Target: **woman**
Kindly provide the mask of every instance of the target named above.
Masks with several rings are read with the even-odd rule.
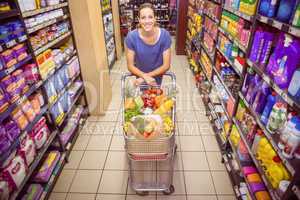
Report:
[[[139,85],[145,81],[149,85],[161,85],[162,80],[162,76],[165,72],[169,70],[170,66],[171,46],[171,38],[169,32],[162,28],[159,28],[156,22],[153,5],[149,3],[145,3],[140,6],[139,11],[139,23],[138,28],[128,33],[128,34],[125,40],[125,46],[127,62],[128,69],[130,72],[138,77],[137,82]]]

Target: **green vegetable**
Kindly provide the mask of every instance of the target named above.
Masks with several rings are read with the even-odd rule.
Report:
[[[133,117],[141,114],[140,108],[137,106],[133,109],[127,109],[124,114],[125,120],[125,122],[131,121],[129,120]]]

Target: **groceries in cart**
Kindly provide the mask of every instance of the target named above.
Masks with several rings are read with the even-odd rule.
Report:
[[[157,88],[146,86],[136,86],[129,82],[126,86],[125,90],[124,113],[125,124],[124,125],[124,130],[127,136],[132,138],[149,140],[156,139],[162,137],[168,137],[172,134],[174,127],[172,116],[172,109],[174,105],[174,100],[171,94],[169,94],[161,88]]]

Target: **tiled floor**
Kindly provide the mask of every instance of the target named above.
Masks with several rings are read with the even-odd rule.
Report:
[[[195,88],[191,72],[188,68],[188,64],[185,56],[176,56],[173,50],[172,55],[172,71],[176,73],[178,89],[177,104],[177,126],[176,141],[178,145],[178,150],[175,158],[174,175],[173,183],[175,188],[175,193],[167,197],[161,193],[152,193],[148,196],[138,196],[131,190],[128,179],[128,166],[126,154],[124,150],[124,140],[122,136],[121,118],[120,109],[121,104],[120,89],[120,72],[126,71],[126,62],[124,58],[116,62],[111,78],[113,93],[113,98],[106,115],[102,117],[93,117],[89,118],[78,139],[74,147],[70,157],[70,161],[65,167],[50,197],[51,200],[117,200],[138,200],[142,199],[147,200],[234,200],[233,192],[229,178],[221,161],[221,155],[211,127],[207,118],[204,114],[204,108],[199,94]]]

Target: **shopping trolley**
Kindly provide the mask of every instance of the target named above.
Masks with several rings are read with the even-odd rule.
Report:
[[[172,194],[175,190],[173,184],[174,158],[176,154],[177,145],[175,143],[175,117],[176,105],[175,94],[174,96],[174,105],[171,114],[174,127],[173,131],[169,136],[151,140],[144,140],[128,137],[123,130],[123,134],[125,141],[125,148],[127,153],[129,165],[129,182],[132,189],[139,195],[146,195],[152,191],[160,191],[167,195]],[[169,83],[163,83],[160,87],[163,89],[164,93],[168,95],[172,93],[176,93],[176,78],[174,73],[168,72],[163,76],[171,78]],[[129,73],[123,73],[121,81],[121,92],[123,100],[122,107],[122,120],[124,125],[124,114],[125,110],[124,106],[125,102],[125,92],[126,82],[129,77],[133,77],[135,76]],[[140,90],[146,89],[150,86],[147,85],[140,85]]]

